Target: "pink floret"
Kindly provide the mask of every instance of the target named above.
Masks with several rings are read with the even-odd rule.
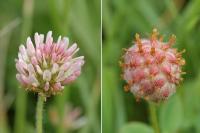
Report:
[[[34,44],[29,36],[27,39],[26,46],[22,44],[19,48],[18,58],[16,60],[16,66],[17,72],[16,77],[23,87],[24,87],[28,90],[33,91],[45,96],[49,96],[57,94],[61,92],[64,88],[64,86],[72,82],[77,79],[77,78],[81,73],[81,69],[84,63],[84,56],[76,57],[74,59],[74,55],[78,52],[79,49],[76,43],[69,47],[69,39],[65,37],[63,38],[60,36],[56,42],[53,41],[52,33],[50,30],[47,34],[46,40],[44,42],[44,35],[42,34],[35,33],[34,40]]]

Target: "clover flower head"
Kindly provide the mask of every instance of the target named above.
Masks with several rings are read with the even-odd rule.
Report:
[[[27,38],[26,45],[20,45],[19,48],[18,58],[15,59],[17,72],[16,77],[17,79],[23,87],[30,91],[37,92],[37,93],[46,97],[60,93],[61,93],[64,88],[64,86],[70,83],[76,79],[80,75],[81,71],[81,67],[83,66],[84,62],[84,56],[81,56],[74,58],[75,53],[77,53],[79,49],[76,43],[69,47],[69,39],[65,37],[61,38],[60,35],[56,43],[53,40],[52,33],[53,32],[49,31],[46,36],[46,40],[44,42],[44,35],[42,34],[35,33],[34,38],[34,43],[32,42],[30,37]]]
[[[177,49],[170,47],[175,43],[175,39],[176,39],[174,35],[171,36],[168,42],[163,42],[163,37],[161,36],[158,40],[158,34],[157,29],[153,29],[153,32],[150,39],[140,39],[139,34],[136,34],[136,40],[133,46],[128,49],[125,49],[125,53],[122,57],[122,62],[120,63],[123,72],[122,77],[128,84],[124,87],[126,91],[130,91],[138,98],[143,98],[150,101],[157,102],[163,101],[167,100],[170,96],[176,92],[176,87],[180,82],[182,80],[181,75],[185,73],[182,71],[182,67],[185,63],[185,61],[182,57],[182,53],[186,51],[184,50],[178,53]]]

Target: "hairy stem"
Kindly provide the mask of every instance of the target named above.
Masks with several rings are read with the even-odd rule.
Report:
[[[160,131],[157,117],[156,110],[156,106],[152,103],[149,102],[149,106],[150,120],[152,125],[154,129],[154,132],[156,133],[160,133]]]
[[[38,98],[36,110],[36,133],[42,133],[42,127],[43,113],[43,104],[45,100],[45,97],[38,95]]]

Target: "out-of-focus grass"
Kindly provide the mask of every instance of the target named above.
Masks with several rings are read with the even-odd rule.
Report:
[[[7,96],[4,95],[4,88],[5,72],[4,70],[6,66],[6,57],[8,49],[8,45],[10,37],[10,34],[13,29],[17,27],[20,23],[20,19],[19,18],[15,18],[17,19],[11,21],[7,26],[2,29],[1,28],[0,37],[1,41],[0,50],[0,61],[1,59],[0,67],[1,65],[0,74],[0,115],[1,113],[0,122],[0,132],[4,132],[7,133],[9,129],[8,130],[7,119],[6,112],[9,107],[10,103],[13,99],[14,98],[8,98],[10,99],[9,101],[7,97],[9,97],[9,93]]]
[[[21,44],[26,42],[25,38],[29,36],[33,37],[35,32],[46,34],[49,30],[53,30],[53,38],[57,39],[58,35],[67,36],[70,38],[70,44],[76,41],[80,49],[79,55],[84,55],[86,63],[83,68],[81,76],[72,84],[65,88],[64,94],[49,98],[45,104],[44,113],[44,131],[50,133],[58,132],[59,133],[69,132],[80,133],[100,133],[100,1],[84,0],[47,0],[43,1],[37,0],[19,0],[15,1],[11,0],[0,1],[0,30],[17,17],[21,22],[16,29],[12,28],[10,32],[0,38],[0,45],[3,45],[4,41],[7,41],[7,52],[5,61],[6,67],[0,66],[1,71],[5,72],[5,76],[4,80],[1,80],[1,86],[3,91],[1,99],[3,99],[3,103],[8,105],[5,112],[7,120],[2,125],[7,129],[8,133],[11,132],[30,133],[34,132],[35,122],[35,110],[37,95],[32,93],[26,92],[27,98],[20,101],[22,94],[17,93],[18,87],[22,92],[24,90],[20,88],[15,76],[16,72],[14,59],[17,57],[18,47]],[[74,107],[79,107],[81,110],[81,116],[84,116],[84,124],[81,128],[73,130],[67,128],[63,123],[63,116],[67,116],[64,111],[64,106],[65,108],[68,102]],[[53,124],[49,115],[49,111],[51,110],[50,106],[56,107],[58,111],[58,125]],[[19,106],[26,107],[23,109],[20,107],[17,109],[21,109],[25,112],[17,112],[16,107],[17,101]],[[30,10],[30,7],[33,7],[32,17],[31,19],[31,14],[28,14]],[[73,123],[73,127],[78,127],[77,123]],[[5,102],[7,98],[11,102]],[[2,113],[0,113],[0,118],[2,118]],[[24,7],[27,11],[23,12]],[[24,1],[27,5],[23,5]],[[34,2],[34,5],[30,2]]]
[[[146,103],[142,100],[141,102],[137,102],[132,94],[123,92],[124,81],[120,79],[120,75],[121,71],[118,62],[123,52],[121,48],[127,48],[131,46],[135,33],[140,33],[142,37],[148,37],[154,27],[158,29],[162,35],[163,33],[166,41],[173,32],[177,37],[177,41],[175,45],[179,50],[186,49],[184,56],[186,60],[186,65],[184,69],[187,73],[184,77],[184,81],[178,86],[177,93],[159,107],[158,113],[159,119],[159,123],[162,133],[173,133],[177,132],[184,133],[200,133],[200,127],[199,123],[200,113],[200,105],[199,101],[200,93],[199,65],[200,61],[200,24],[199,26],[200,18],[200,0],[164,0],[160,1],[154,0],[135,0],[131,1],[127,0],[103,0],[103,91],[103,117],[103,133],[115,133],[119,132],[121,133],[138,132],[143,133],[152,131],[150,124],[148,111]]]

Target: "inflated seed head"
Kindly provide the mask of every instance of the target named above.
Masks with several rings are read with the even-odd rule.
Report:
[[[184,50],[180,52],[177,52],[177,49],[173,48],[172,47],[176,39],[175,35],[171,36],[168,42],[163,42],[163,37],[158,38],[159,36],[157,29],[153,29],[150,39],[141,39],[138,33],[135,36],[135,42],[133,46],[125,50],[125,54],[122,57],[122,62],[119,62],[123,72],[122,77],[127,83],[124,88],[126,91],[130,91],[138,98],[143,98],[150,101],[157,102],[167,100],[170,96],[176,92],[176,87],[180,82],[182,80],[181,75],[185,73],[182,71],[182,67],[185,63],[185,61],[182,57],[182,53],[186,51]]]

